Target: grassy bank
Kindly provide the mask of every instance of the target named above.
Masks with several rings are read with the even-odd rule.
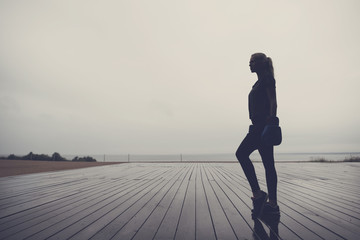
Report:
[[[333,163],[340,162],[360,162],[360,157],[356,157],[352,156],[348,158],[346,158],[343,160],[330,160],[323,158],[316,158],[309,161],[311,162],[321,162],[328,163],[335,162]]]

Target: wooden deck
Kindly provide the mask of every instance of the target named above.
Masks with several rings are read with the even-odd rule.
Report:
[[[0,178],[0,239],[102,239],[234,239],[278,239],[292,239],[359,239],[360,233],[360,163],[277,163],[278,179],[278,195],[281,212],[280,222],[275,219],[256,221],[251,219],[251,210],[250,188],[238,163],[130,163],[117,165]],[[264,190],[264,170],[260,163],[255,164],[260,183]]]

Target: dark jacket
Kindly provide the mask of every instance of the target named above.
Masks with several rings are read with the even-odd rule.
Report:
[[[265,125],[269,118],[276,116],[276,102],[275,79],[272,77],[268,77],[263,79],[259,79],[253,86],[249,94],[249,116],[253,124],[258,124]]]

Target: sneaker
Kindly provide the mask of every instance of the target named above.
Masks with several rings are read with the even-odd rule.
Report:
[[[267,193],[266,193],[263,191],[261,191],[261,197],[255,198],[252,197],[253,205],[252,214],[252,218],[254,219],[259,217],[262,213],[263,209],[268,197]]]
[[[274,206],[271,206],[270,203],[267,202],[264,206],[263,210],[263,214],[270,215],[280,215],[279,205],[278,207],[278,205]]]

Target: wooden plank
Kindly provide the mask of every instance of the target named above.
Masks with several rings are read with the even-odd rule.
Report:
[[[84,213],[89,209],[96,206],[96,202],[103,200],[103,204],[104,203],[117,197],[116,195],[121,193],[114,194],[114,189],[111,189],[110,191],[102,195],[97,194],[97,195],[89,199],[84,199],[84,201],[80,201],[67,207],[52,212],[40,218],[30,220],[20,227],[24,228],[21,232],[15,230],[15,234],[14,238],[16,239],[17,236],[22,236],[26,237],[30,236],[35,233],[42,232],[47,232],[49,236],[53,233],[50,231],[56,227],[53,227],[60,223],[65,224],[71,224],[71,218],[75,218],[80,216]],[[50,228],[51,230],[47,230]]]
[[[6,221],[0,225],[0,229],[3,231],[9,228],[14,227],[28,227],[31,223],[35,224],[40,222],[45,221],[57,215],[70,210],[74,210],[78,206],[80,206],[92,201],[95,201],[104,196],[118,190],[124,190],[124,186],[128,188],[135,183],[130,180],[124,180],[120,181],[107,181],[102,184],[94,189],[87,186],[81,190],[80,194],[78,194],[69,199],[59,198],[57,202],[52,202],[40,208],[33,208],[30,213],[23,214],[23,211],[10,217],[16,216],[16,218],[11,219],[7,218],[1,219]],[[18,230],[13,230],[16,232]],[[6,226],[2,225],[6,224]]]
[[[129,189],[124,193],[117,193],[109,198],[104,199],[100,202],[93,205],[85,211],[78,212],[77,214],[73,215],[60,223],[58,222],[45,230],[37,234],[30,237],[29,239],[40,239],[44,238],[51,239],[65,239],[75,234],[83,227],[85,227],[90,224],[95,220],[102,219],[103,216],[109,217],[118,216],[119,211],[127,213],[126,212],[141,201],[147,201],[143,198],[138,197],[145,194],[147,197],[152,190],[160,187],[158,179],[167,174],[172,170],[170,169],[154,176],[154,178],[150,179],[139,180],[139,184],[134,188]],[[122,225],[117,226],[113,224],[111,227],[116,229]],[[106,235],[105,239],[109,238],[108,237],[109,234],[105,229]],[[125,218],[121,218],[121,221],[126,221]],[[113,230],[109,232],[112,234]]]
[[[248,239],[252,237],[253,233],[250,224],[249,216],[250,208],[246,205],[242,199],[244,196],[242,191],[238,191],[233,188],[230,189],[228,183],[223,176],[219,175],[219,171],[222,171],[222,166],[215,164],[211,164],[213,165],[208,166],[205,172],[210,185],[219,200],[219,202],[230,224],[231,224],[232,230],[235,234],[237,239]]]
[[[173,239],[175,238],[176,233],[179,222],[180,217],[184,204],[185,199],[187,192],[188,187],[189,189],[190,179],[194,172],[195,164],[189,164],[190,168],[188,169],[188,173],[185,178],[170,205],[166,212],[166,213],[159,226],[155,235],[154,239],[158,240]]]
[[[90,197],[98,197],[105,193],[109,190],[113,188],[113,186],[111,186],[107,185],[100,185],[93,188],[89,188],[79,194],[75,194],[69,197],[56,199],[58,201],[51,202],[45,205],[36,207],[37,208],[32,208],[27,211],[17,213],[8,217],[1,219],[0,229],[4,230],[4,229],[13,227],[18,226],[21,224],[28,224],[25,222],[32,221],[40,221],[36,218],[46,217],[47,214],[53,214],[54,211],[63,211],[68,207],[73,207],[83,203],[85,198],[87,201]]]
[[[347,193],[337,193],[333,191],[324,191],[322,186],[315,183],[309,183],[305,182],[300,184],[297,184],[287,180],[283,180],[282,183],[284,186],[293,191],[295,189],[300,194],[304,194],[304,197],[314,198],[323,203],[330,203],[332,207],[338,209],[342,209],[342,211],[346,211],[349,213],[355,213],[359,215],[360,210],[355,201],[348,199],[344,196]],[[313,186],[316,185],[316,188]],[[354,190],[349,190],[352,191]]]
[[[300,173],[286,174],[282,173],[281,177],[283,182],[294,185],[294,187],[301,188],[309,194],[316,194],[316,196],[323,196],[323,199],[327,199],[333,201],[333,200],[340,201],[344,204],[351,205],[358,210],[359,210],[358,202],[359,198],[359,193],[357,193],[357,186],[355,185],[349,188],[350,183],[348,182],[340,184],[332,178],[328,181],[323,178],[317,176],[323,176],[318,173],[310,179],[304,180],[299,179],[295,175]],[[301,173],[302,174],[306,173],[307,171],[303,169]],[[314,185],[317,187],[315,192]],[[334,176],[339,176],[338,174]],[[331,181],[331,184],[328,183]]]
[[[113,206],[118,201],[125,201],[132,196],[131,194],[134,190],[138,190],[140,185],[141,189],[146,189],[147,184],[149,184],[147,180],[143,181],[135,181],[134,184],[126,188],[112,189],[112,191],[97,198],[92,201],[88,201],[83,204],[77,206],[73,205],[66,209],[62,209],[61,211],[54,213],[45,220],[43,218],[41,222],[37,222],[34,224],[30,222],[28,223],[32,225],[18,232],[11,236],[11,238],[16,239],[28,237],[31,237],[35,239],[40,239],[48,237],[54,234],[86,216],[89,214],[104,208]]]
[[[217,195],[227,216],[238,239],[248,239],[253,237],[254,231],[252,230],[251,209],[250,204],[247,200],[248,196],[245,193],[246,189],[242,188],[241,185],[234,184],[232,177],[224,172],[223,171],[224,169],[220,166],[214,166],[208,170],[208,175],[211,175],[214,180],[211,183],[212,188]]]
[[[301,219],[301,223],[309,229],[325,239],[336,239],[340,238],[351,239],[355,238],[359,231],[358,227],[343,219],[342,221],[339,216],[339,212],[334,211],[334,202],[328,202],[321,200],[321,201],[317,199],[319,191],[323,191],[315,185],[311,188],[304,191],[300,191],[303,187],[299,184],[297,188],[294,184],[289,188],[282,186],[283,180],[279,185],[279,192],[281,197],[278,201],[293,211],[286,211],[289,213],[294,214],[293,218]],[[304,182],[313,181],[311,178],[307,179],[307,174],[302,175],[305,170],[301,172],[302,178],[306,177]],[[314,192],[313,196],[309,198],[309,193]],[[294,168],[291,174],[296,175]],[[332,209],[326,207],[330,204]],[[318,167],[322,167],[322,165],[318,165]],[[333,195],[333,192],[328,193]],[[311,166],[315,168],[315,165]],[[332,179],[328,179],[329,182]]]
[[[333,231],[345,238],[353,238],[360,231],[359,224],[359,213],[353,210],[351,211],[344,202],[338,204],[338,200],[343,194],[338,195],[335,191],[324,192],[323,188],[324,187],[318,184],[314,184],[311,186],[303,187],[310,182],[305,180],[305,184],[290,185],[288,184],[278,189],[284,192],[283,196],[289,200],[291,206],[301,208],[303,209],[298,211],[305,213],[308,216],[320,226],[328,228],[330,232]],[[331,182],[330,187],[335,180],[329,178],[327,183]],[[328,166],[336,167],[340,165],[326,164]],[[337,178],[342,175],[331,173]],[[282,183],[287,183],[293,179],[288,179]],[[329,199],[331,196],[335,197],[331,200],[326,198],[326,195]],[[316,166],[323,168],[324,164]],[[331,169],[334,171],[339,171],[336,169]],[[354,188],[349,191],[353,192]]]
[[[223,239],[235,239],[237,238],[232,225],[230,223],[228,217],[225,213],[222,203],[226,198],[224,197],[220,199],[213,187],[210,183],[208,173],[207,174],[203,167],[201,176],[206,194],[206,199],[208,200],[209,208],[213,221],[214,228],[216,233],[216,238]]]
[[[14,192],[14,189],[16,189],[22,193],[30,190],[29,185],[33,189],[38,188],[45,187],[49,185],[58,181],[63,182],[65,179],[70,180],[75,178],[78,179],[82,174],[87,175],[91,174],[92,178],[96,178],[96,171],[101,172],[102,167],[96,167],[95,169],[89,168],[63,171],[32,174],[9,177],[0,178],[0,186],[3,191],[1,191],[1,197],[4,193],[8,196],[11,195],[7,191]],[[76,177],[73,175],[76,171]],[[43,180],[46,179],[46,181]]]
[[[314,194],[309,193],[309,194],[301,189],[297,188],[295,190],[293,186],[286,186],[289,188],[281,188],[280,192],[283,192],[284,195],[297,196],[294,200],[294,203],[299,204],[303,204],[305,201],[307,209],[311,209],[314,214],[326,214],[328,219],[332,219],[341,225],[341,221],[345,223],[345,225],[349,226],[353,225],[353,227],[357,227],[356,231],[360,231],[360,214],[356,211],[353,210],[342,203],[337,203],[335,199],[331,201],[326,199],[321,196],[317,196]]]
[[[242,214],[245,215],[245,219],[247,219],[249,226],[253,225],[255,230],[255,224],[258,223],[251,220],[251,214],[250,210],[251,208],[251,204],[250,195],[251,191],[248,186],[247,180],[243,180],[245,178],[232,170],[237,169],[233,167],[229,168],[222,169],[222,171],[218,171],[219,176],[222,176],[224,180],[223,181],[226,187],[234,192],[238,198],[238,204],[244,203],[246,207],[242,207],[239,209],[248,209],[247,211],[243,211]],[[306,236],[302,239],[318,239],[318,237],[315,233],[299,224],[295,221],[286,222],[282,220],[279,226],[279,235],[284,239],[292,239],[303,238],[300,236]],[[296,229],[302,229],[302,231],[296,231]],[[285,217],[285,221],[289,219]],[[270,232],[270,229],[265,230]],[[300,232],[301,235],[295,233],[297,233]],[[253,224],[250,223],[253,222]]]
[[[182,186],[185,186],[184,182],[191,172],[191,167],[189,164],[188,166],[184,165],[181,170],[184,173],[176,179],[176,183],[171,187],[166,195],[159,203],[143,225],[139,229],[133,239],[133,240],[154,239],[162,223],[164,223],[164,219],[169,211],[170,207],[173,203]],[[173,225],[176,226],[177,222]]]
[[[312,208],[310,204],[306,202],[300,202],[297,200],[292,200],[297,198],[293,195],[290,199],[286,197],[282,197],[281,204],[287,206],[293,210],[294,218],[303,219],[300,221],[315,232],[321,232],[320,236],[322,236],[326,239],[339,239],[337,238],[353,239],[357,236],[355,227],[358,229],[358,227],[348,224],[347,227],[344,221],[340,221],[334,216],[332,216],[320,210]],[[335,218],[335,220],[331,219]]]
[[[27,199],[29,200],[24,200],[25,204],[18,206],[11,207],[1,211],[1,221],[5,220],[7,222],[11,219],[12,215],[20,215],[29,211],[38,210],[39,208],[43,208],[48,205],[63,200],[61,199],[66,199],[81,192],[86,190],[86,186],[93,183],[93,181],[89,181],[89,183],[82,182],[84,183],[81,187],[74,189],[69,185],[64,185],[65,190],[62,192],[66,193],[57,197],[51,196],[51,198],[47,198],[43,197],[44,198],[39,201],[35,201],[31,198]],[[95,185],[99,181],[95,179]],[[50,190],[52,186],[52,185],[49,186]]]
[[[203,176],[202,174],[203,168],[202,164],[198,164],[196,168],[195,187],[195,201],[196,207],[195,205],[196,212],[195,216],[196,222],[196,239],[216,239],[217,237],[215,231],[213,219],[209,204],[207,195],[205,191]]]
[[[133,217],[128,221],[126,223],[123,228],[118,231],[116,235],[113,236],[114,239],[120,239],[124,240],[129,239],[133,239],[133,238],[137,232],[143,225],[166,195],[170,190],[170,189],[174,187],[177,181],[177,179],[183,175],[183,171],[176,171],[174,175],[170,178],[166,180],[165,185],[157,192],[155,194],[149,201],[145,201],[145,203],[137,213],[133,215]],[[151,232],[147,232],[147,236],[149,239],[151,235],[148,234]]]
[[[25,194],[21,196],[11,197],[13,198],[4,199],[0,202],[0,206],[1,204],[0,210],[7,209],[6,213],[7,212],[12,212],[8,210],[13,208],[19,210],[19,208],[28,209],[40,204],[43,204],[48,201],[52,201],[53,199],[57,199],[58,197],[66,195],[70,195],[77,191],[77,188],[87,181],[85,178],[74,183],[73,181],[69,181],[61,183],[61,186],[53,186],[45,188],[40,190],[36,190],[28,194]],[[69,188],[72,188],[71,192],[69,192]],[[5,213],[5,210],[0,212]]]
[[[68,197],[65,196],[54,201],[43,205],[39,205],[35,207],[28,209],[25,211],[21,211],[14,214],[10,216],[0,218],[0,230],[3,224],[8,224],[15,220],[21,219],[22,220],[26,218],[26,217],[30,217],[30,219],[36,218],[36,215],[42,215],[40,210],[49,212],[53,211],[54,207],[58,208],[62,204],[68,205],[67,201],[72,201],[76,203],[79,201],[75,198],[79,198],[86,197],[86,194],[91,193],[88,191],[99,191],[107,189],[109,185],[111,186],[113,182],[120,185],[125,184],[132,180],[126,179],[117,179],[116,181],[111,179],[110,181],[105,179],[94,179],[96,180],[90,181],[86,184],[83,184],[78,190],[78,194],[75,194]]]
[[[195,199],[196,193],[195,195],[196,167],[198,166],[195,166],[195,170],[192,171],[192,173],[189,178],[184,200],[182,207],[178,224],[176,229],[175,238],[173,239],[186,239],[191,240],[196,238],[196,206]]]
[[[37,174],[30,179],[28,175],[20,176],[15,179],[23,179],[19,184],[18,180],[18,185],[14,185],[12,180],[7,177],[8,181],[3,184],[1,189],[5,191],[4,186],[11,189],[11,194],[7,194],[6,197],[13,204],[22,200],[34,200],[34,196],[40,195],[44,193],[48,194],[55,191],[58,192],[62,188],[68,189],[71,184],[77,185],[82,182],[87,182],[91,180],[97,180],[97,178],[94,174],[94,172],[90,171],[86,174],[82,175],[81,171],[75,175],[77,176],[67,174],[65,175],[57,173],[53,173],[54,176],[48,176],[48,174]],[[2,199],[1,204],[4,207],[4,203]],[[92,176],[90,180],[88,176]],[[65,171],[68,172],[74,172],[72,171]]]
[[[279,239],[357,239],[360,233],[360,192],[357,184],[360,179],[360,164],[349,163],[341,164],[316,164],[310,163],[292,164],[277,163],[279,180],[278,185],[278,198],[281,211],[280,223],[275,225],[263,220],[259,221],[251,219],[251,190],[239,164],[234,163],[132,163],[80,170],[35,174],[21,176],[0,178],[0,201],[0,239],[90,239],[214,239],[270,239],[278,229]],[[266,189],[264,169],[261,163],[254,163],[261,188]]]
[[[168,182],[166,177],[170,175],[174,177],[173,173],[174,169],[170,169],[169,174],[162,174],[162,176],[158,176],[152,180],[155,180],[154,184],[146,188],[146,191],[141,192],[136,198],[135,197],[131,203],[129,201],[115,209],[110,213],[116,217],[111,217],[111,222],[105,221],[108,223],[104,227],[99,230],[91,239],[108,239],[112,238],[139,212],[140,212],[144,205],[149,201],[155,197],[155,196]],[[108,219],[108,216],[105,217]]]

